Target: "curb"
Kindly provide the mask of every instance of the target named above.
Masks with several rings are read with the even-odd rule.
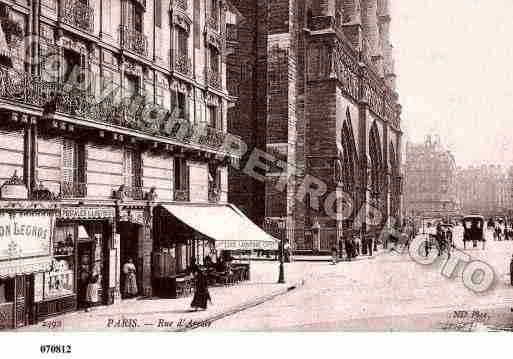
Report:
[[[243,311],[257,306],[273,299],[280,296],[288,293],[303,286],[305,284],[305,280],[303,279],[293,284],[268,295],[260,297],[237,306],[230,308],[224,312],[212,315],[201,321],[206,322],[212,323],[219,320]],[[193,325],[186,328],[181,328],[174,331],[176,332],[184,332],[202,327],[202,323],[198,323],[200,324]]]

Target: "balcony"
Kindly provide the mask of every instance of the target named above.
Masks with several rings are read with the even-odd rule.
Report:
[[[173,70],[179,72],[184,75],[189,76],[191,76],[192,72],[192,62],[187,53],[182,53],[178,51],[175,51],[173,55]]]
[[[214,182],[209,182],[208,195],[208,201],[211,203],[218,203],[220,200],[220,190],[218,184]]]
[[[10,106],[15,103],[33,107],[50,117],[54,114],[79,118],[88,122],[119,126],[149,135],[171,139],[183,145],[191,144],[197,145],[218,151],[229,151],[223,147],[228,135],[231,143],[238,141],[242,142],[239,137],[227,133],[222,130],[200,124],[194,124],[174,113],[169,109],[156,107],[151,103],[147,103],[143,97],[139,97],[116,103],[111,95],[100,101],[85,89],[56,82],[48,82],[24,72],[0,66],[0,104],[7,101]],[[150,111],[147,110],[148,106],[152,106]],[[231,147],[235,146],[235,142]]]
[[[221,76],[220,72],[212,69],[208,69],[207,74],[207,82],[208,86],[214,87],[220,89],[222,84],[221,83]]]
[[[210,14],[207,18],[206,21],[207,27],[214,30],[215,31],[219,31],[219,20],[218,16]]]
[[[89,32],[94,32],[94,10],[82,2],[77,0],[63,0],[61,3],[62,8],[61,11],[61,21],[69,25],[82,30]]]
[[[183,202],[187,202],[190,200],[189,197],[189,190],[176,190],[175,188],[174,195],[174,200],[176,201]]]
[[[233,24],[227,24],[226,27],[226,40],[232,42],[238,42],[239,40],[239,36],[238,29],[237,25]]]
[[[87,185],[86,183],[74,182],[61,182],[59,198],[63,199],[78,198],[83,198],[87,196]]]
[[[185,12],[186,11],[188,10],[188,0],[174,0],[172,5],[179,9]]]
[[[124,26],[120,26],[119,30],[120,40],[120,44],[123,49],[136,53],[145,57],[149,56],[148,55],[148,41],[146,36],[142,33],[134,29]]]

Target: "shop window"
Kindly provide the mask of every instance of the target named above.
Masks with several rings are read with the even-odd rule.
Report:
[[[57,226],[55,230],[54,240],[52,269],[44,275],[44,299],[49,299],[74,294],[75,266],[75,242],[74,235],[75,231],[73,226]]]
[[[14,280],[12,279],[0,279],[0,304],[13,302],[14,300]]]
[[[188,167],[185,158],[174,158],[174,186],[175,190],[182,191],[187,191],[188,189],[189,176],[188,173]]]
[[[125,186],[132,188],[133,187],[137,188],[141,187],[141,160],[140,153],[133,149],[125,149],[124,153],[123,162],[123,170],[124,182]]]

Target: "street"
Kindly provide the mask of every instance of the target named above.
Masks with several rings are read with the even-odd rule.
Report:
[[[461,279],[461,265],[455,277],[448,279],[441,275],[443,259],[431,266],[423,266],[414,262],[408,255],[391,252],[381,252],[374,259],[351,262],[342,262],[335,266],[328,263],[293,263],[287,266],[287,274],[294,272],[307,272],[305,265],[311,269],[302,288],[256,307],[215,322],[208,330],[304,330],[399,331],[474,330],[493,330],[507,327],[513,323],[512,306],[513,289],[509,283],[509,261],[513,252],[513,241],[494,242],[489,236],[485,250],[471,248],[466,251],[472,258],[484,261],[494,267],[497,284],[487,292],[478,295],[466,288]],[[461,228],[456,228],[454,234],[456,247],[463,248]]]

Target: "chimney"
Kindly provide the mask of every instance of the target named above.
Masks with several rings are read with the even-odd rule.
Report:
[[[378,7],[377,0],[362,0],[362,7],[361,11],[362,17],[362,24],[365,38],[369,45],[369,55],[378,72],[381,77],[383,72],[383,68],[382,53],[379,47],[380,40],[379,36],[378,17]]]

